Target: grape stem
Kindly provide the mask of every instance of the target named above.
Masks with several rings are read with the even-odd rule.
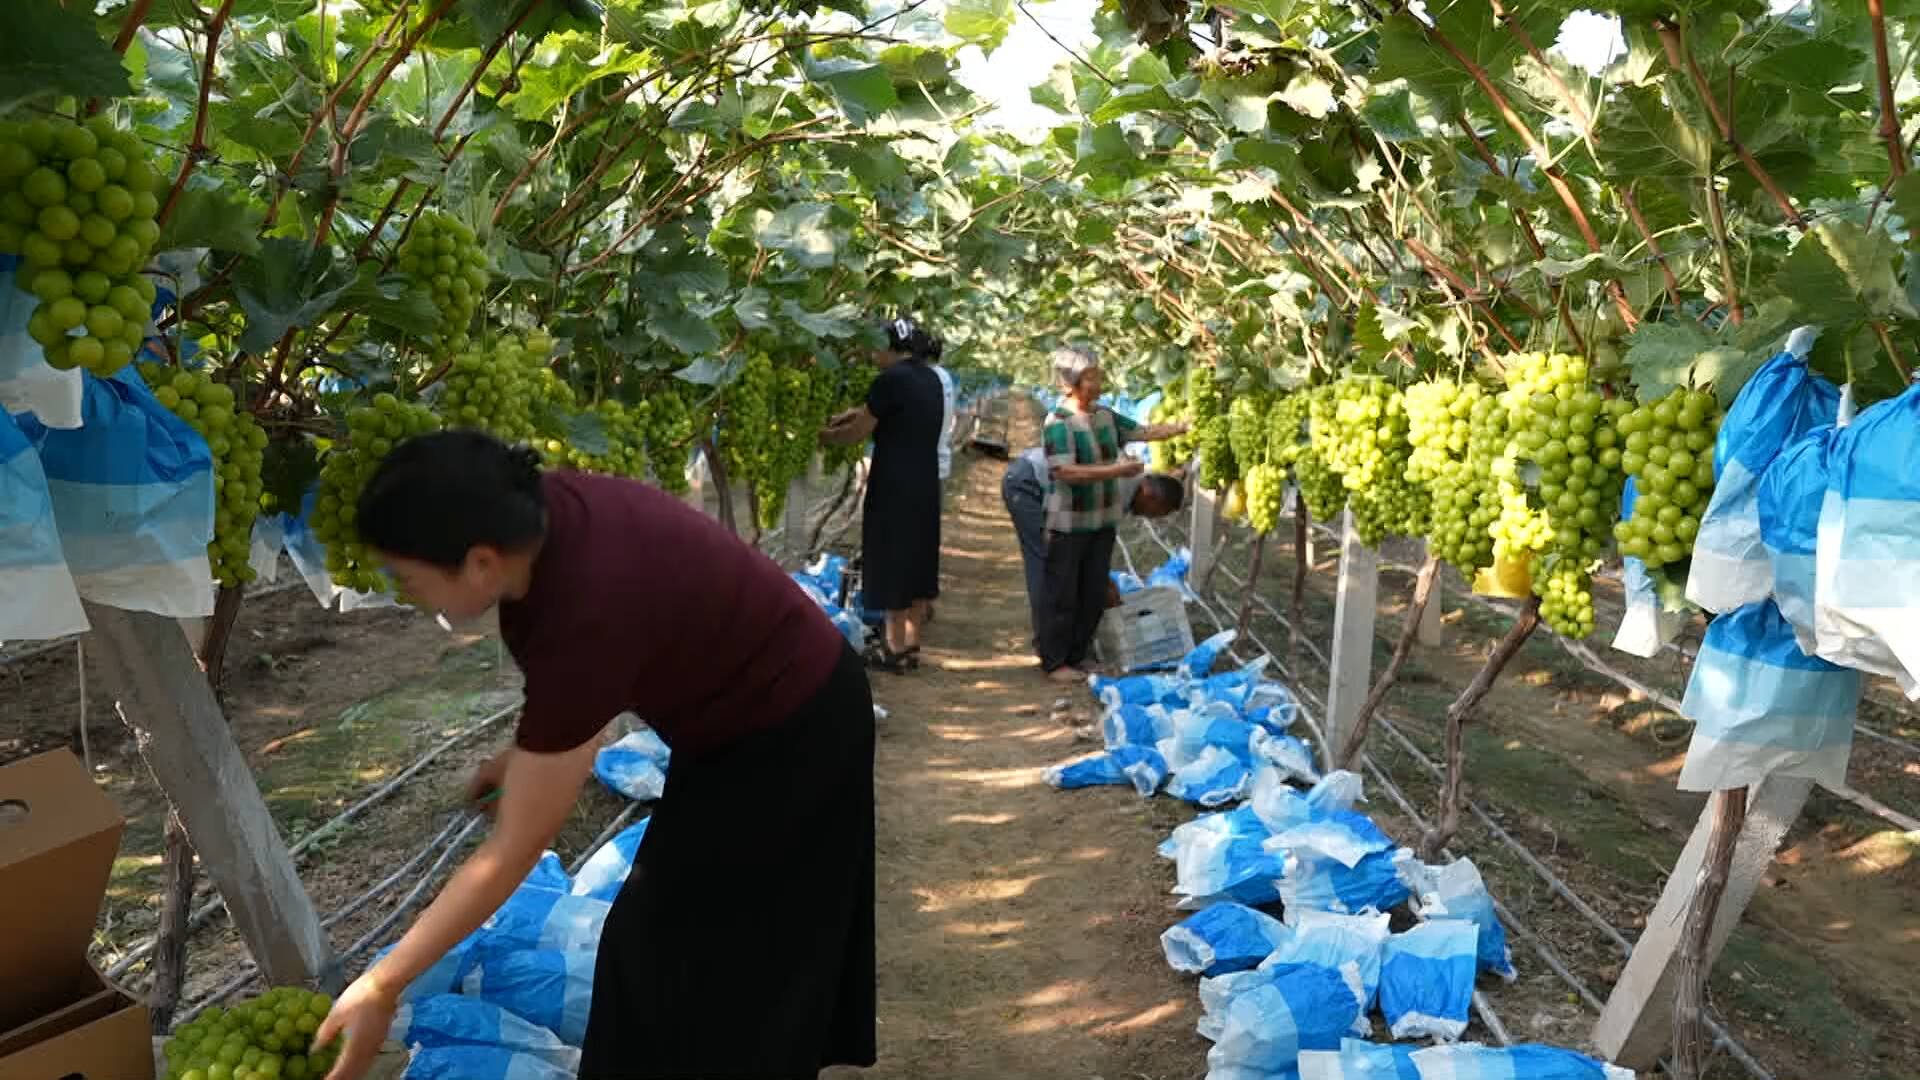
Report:
[[[288,163],[280,181],[275,183],[274,190],[263,224],[263,230],[271,228],[276,222],[281,200],[288,185],[297,171],[313,138],[321,126],[331,120],[341,97],[377,55],[384,49],[389,38],[403,21],[408,8],[407,3],[402,3],[368,48],[361,55],[353,67],[328,94],[309,122],[300,142]]]
[[[1432,827],[1421,841],[1421,859],[1433,863],[1458,831],[1465,778],[1464,727],[1501,673],[1540,623],[1541,598],[1532,595],[1478,672],[1449,708],[1446,715],[1446,743],[1447,767],[1441,793],[1441,807]]]
[[[1336,768],[1350,769],[1364,747],[1372,719],[1387,697],[1407,659],[1417,638],[1424,613],[1431,601],[1440,566],[1438,557],[1430,553],[1426,557],[1417,575],[1401,634],[1391,658],[1374,683],[1356,715],[1352,728],[1343,747],[1339,747]]]
[[[156,217],[156,224],[164,226],[179,203],[185,188],[199,161],[209,150],[205,140],[209,114],[209,101],[220,39],[235,0],[223,0],[222,4],[206,27],[207,41],[200,82],[192,137],[172,186]]]

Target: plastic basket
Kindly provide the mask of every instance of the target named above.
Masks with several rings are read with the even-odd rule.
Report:
[[[1120,606],[1107,610],[1096,632],[1095,649],[1101,662],[1125,670],[1133,670],[1167,664],[1177,661],[1194,647],[1195,643],[1181,591],[1170,587],[1151,587],[1128,594]]]

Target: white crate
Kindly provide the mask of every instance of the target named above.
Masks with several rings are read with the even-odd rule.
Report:
[[[1137,591],[1124,597],[1121,605],[1105,612],[1096,634],[1095,651],[1103,663],[1125,670],[1170,662],[1179,659],[1192,649],[1195,643],[1181,591],[1170,587],[1155,587]]]

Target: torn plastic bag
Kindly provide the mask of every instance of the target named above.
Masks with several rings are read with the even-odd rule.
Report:
[[[1459,1039],[1468,1025],[1477,964],[1478,927],[1472,922],[1458,918],[1427,921],[1389,939],[1385,946],[1378,1002],[1394,1039],[1432,1038],[1443,1043]]]
[[[1247,749],[1255,764],[1265,763],[1277,769],[1284,777],[1308,783],[1317,783],[1321,777],[1314,763],[1312,750],[1304,741],[1289,735],[1272,733],[1261,727],[1252,727]]]
[[[1268,850],[1283,853],[1296,853],[1304,857],[1331,859],[1348,868],[1355,867],[1364,858],[1375,853],[1393,850],[1395,843],[1365,815],[1351,810],[1337,810],[1290,826],[1267,841]]]
[[[590,856],[575,876],[571,890],[573,894],[609,902],[614,900],[629,875],[651,819],[649,816],[623,830]]]
[[[1265,827],[1272,832],[1276,833],[1312,819],[1313,811],[1305,796],[1289,785],[1290,774],[1272,765],[1263,763],[1256,769],[1252,783],[1250,807]]]
[[[1420,1080],[1412,1059],[1416,1047],[1400,1045],[1379,1045],[1356,1039],[1343,1041],[1339,1051],[1308,1051],[1302,1053],[1299,1062],[1300,1080]]]
[[[1237,631],[1227,629],[1200,642],[1178,664],[1178,671],[1195,680],[1204,680],[1210,675],[1220,656],[1228,650],[1237,638]]]
[[[1124,746],[1153,746],[1173,735],[1173,718],[1164,707],[1157,705],[1122,704],[1106,711],[1102,722],[1103,736],[1108,750]]]
[[[1489,1047],[1478,1044],[1460,1044],[1451,1046],[1438,1046],[1414,1051],[1411,1058],[1418,1080],[1634,1080],[1635,1075],[1631,1070],[1607,1064],[1571,1050],[1537,1045],[1518,1045],[1506,1047]]]
[[[1351,810],[1356,803],[1365,801],[1364,790],[1364,778],[1359,774],[1346,770],[1336,770],[1327,774],[1315,783],[1306,796],[1307,801],[1315,813],[1322,814]]]
[[[1263,968],[1299,963],[1314,964],[1348,974],[1351,982],[1360,987],[1362,998],[1362,1023],[1354,1030],[1363,1034],[1370,1025],[1364,1022],[1365,1014],[1372,1009],[1378,993],[1385,943],[1390,935],[1390,915],[1370,912],[1354,915],[1307,911],[1299,914],[1280,943],[1262,964]]]
[[[460,1046],[492,1049],[505,1054],[528,1058],[562,1070],[564,1076],[571,1077],[578,1066],[580,1051],[564,1043],[556,1034],[494,1004],[471,997],[454,994],[441,994],[403,1003],[396,1014],[388,1038],[410,1049],[434,1049]],[[458,1080],[488,1076],[482,1072],[463,1074],[434,1069],[426,1075]],[[476,1066],[484,1059],[470,1058]],[[519,1075],[511,1073],[498,1073],[503,1077]]]
[[[572,1066],[557,1065],[541,1058],[519,1053],[505,1047],[468,1044],[449,1044],[418,1049],[411,1056],[404,1075],[405,1080],[572,1080],[577,1071],[577,1062]]]
[[[1364,857],[1355,867],[1348,868],[1333,860],[1288,855],[1278,889],[1286,907],[1285,919],[1292,926],[1307,911],[1353,914],[1368,910],[1389,911],[1406,901],[1409,893],[1397,874],[1394,864],[1395,852],[1384,851]]]
[[[1894,678],[1910,698],[1920,697],[1920,526],[1920,410],[1920,384],[1869,407],[1835,436],[1829,454],[1828,490],[1822,509],[1816,558],[1815,655],[1840,665]]]
[[[1682,714],[1696,723],[1678,786],[1687,791],[1713,791],[1752,785],[1770,775],[1802,777],[1836,790],[1845,788],[1855,720],[1863,686],[1861,673],[1803,653],[1789,624],[1770,599],[1719,616],[1709,625],[1695,660],[1682,703]]]
[[[657,733],[650,728],[643,726],[596,753],[594,774],[611,790],[630,799],[641,801],[656,801],[663,794],[671,751]]]
[[[1315,965],[1301,964],[1276,967],[1262,972],[1266,977],[1242,990],[1227,1002],[1220,1036],[1206,1057],[1210,1070],[1228,1067],[1274,1071],[1295,1069],[1300,1052],[1311,1049],[1337,1049],[1361,1016],[1361,992],[1345,974]]]
[[[1252,761],[1251,738],[1258,729],[1240,717],[1233,708],[1221,704],[1212,704],[1196,710],[1182,710],[1171,714],[1172,734],[1158,745],[1171,768],[1179,769],[1197,760],[1207,748],[1213,747],[1224,750],[1247,765]]]
[[[1478,970],[1494,974],[1511,983],[1517,977],[1504,928],[1482,876],[1470,859],[1459,859],[1440,867],[1422,863],[1410,852],[1405,852],[1399,864],[1401,878],[1411,891],[1417,911],[1425,919],[1449,918],[1470,920],[1478,927],[1477,952]]]
[[[0,608],[0,640],[50,639],[85,630],[88,626],[62,546],[48,484],[38,454],[10,416],[0,408],[0,594],[8,599]]]
[[[1152,795],[1169,773],[1162,756],[1155,747],[1128,745],[1068,762],[1047,767],[1042,774],[1046,783],[1055,788],[1065,790],[1104,785],[1132,785],[1143,797]]]
[[[1693,543],[1686,588],[1687,598],[1707,610],[1722,613],[1765,599],[1772,590],[1772,571],[1760,533],[1758,506],[1760,479],[1779,454],[1811,429],[1836,422],[1841,394],[1833,384],[1807,368],[1805,358],[1816,336],[1811,327],[1794,330],[1784,350],[1763,364],[1747,381],[1721,423],[1714,447],[1715,484]]]
[[[461,983],[461,993],[496,1005],[554,1033],[567,1045],[577,1047],[582,1044],[590,1011],[596,954],[587,952],[544,949],[503,951],[478,949]]]
[[[1828,451],[1839,429],[1829,426],[1815,429],[1781,453],[1761,479],[1758,508],[1762,540],[1769,557],[1772,573],[1772,594],[1783,617],[1791,624],[1802,652],[1812,655],[1816,648],[1814,616],[1819,528],[1828,482]]]
[[[1168,964],[1176,971],[1213,977],[1258,967],[1287,935],[1287,928],[1278,919],[1249,907],[1234,903],[1221,903],[1207,908],[1165,931],[1160,940]]]
[[[1627,555],[1622,560],[1623,615],[1612,644],[1613,648],[1643,658],[1654,658],[1684,630],[1688,620],[1689,610],[1669,611],[1643,561]],[[1621,521],[1630,518],[1637,493],[1636,478],[1628,478],[1622,492],[1620,515]]]
[[[1206,808],[1219,807],[1245,798],[1251,783],[1251,773],[1247,762],[1221,746],[1209,745],[1187,764],[1174,770],[1168,779],[1166,789],[1168,794]]]

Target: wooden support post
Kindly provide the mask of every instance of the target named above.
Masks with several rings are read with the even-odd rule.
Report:
[[[1593,1035],[1593,1043],[1603,1056],[1626,1068],[1650,1071],[1671,1048],[1672,1025],[1689,909],[1708,851],[1715,816],[1713,803],[1707,805],[1667,881],[1663,892],[1611,994]],[[1811,780],[1773,777],[1750,789],[1746,816],[1701,966],[1708,971],[1742,916],[1785,835],[1802,810],[1812,788]]]
[[[1371,672],[1377,603],[1378,575],[1377,554],[1361,542],[1350,511],[1343,511],[1341,556],[1338,571],[1336,605],[1326,706],[1324,758],[1331,763],[1345,744],[1372,683]]]
[[[1215,527],[1219,517],[1218,497],[1214,493],[1197,485],[1198,472],[1197,465],[1190,475],[1196,479],[1190,481],[1194,497],[1190,500],[1192,509],[1191,527],[1189,537],[1191,556],[1188,579],[1197,592],[1212,569]]]
[[[316,912],[188,641],[173,619],[87,603],[97,663],[154,777],[175,807],[190,840],[269,985],[314,985],[329,992],[339,989],[341,974]]]
[[[1443,593],[1444,575],[1436,575],[1431,586],[1432,591],[1427,604],[1422,613],[1416,640],[1420,646],[1430,648],[1439,646],[1442,641],[1442,625],[1441,618],[1444,612]]]

